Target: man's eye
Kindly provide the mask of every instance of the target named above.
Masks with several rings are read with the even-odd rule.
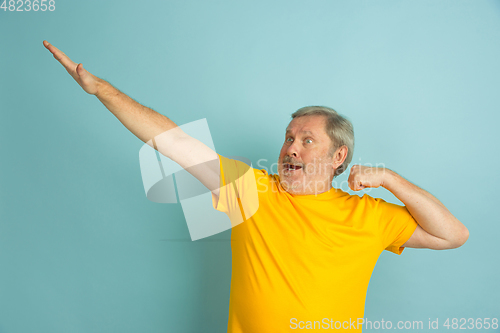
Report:
[[[286,139],[286,142],[292,142],[293,140],[293,138],[290,138],[290,137]]]
[[[312,143],[312,140],[310,139],[306,139],[305,142],[308,143]]]

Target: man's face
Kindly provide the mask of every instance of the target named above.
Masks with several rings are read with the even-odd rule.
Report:
[[[325,116],[321,115],[312,115],[310,116],[303,116],[293,119],[288,126],[286,132],[285,141],[280,152],[278,163],[278,171],[282,187],[289,193],[298,195],[317,194],[327,191],[331,188],[331,184],[334,172],[333,157],[330,153],[332,142],[325,130]]]

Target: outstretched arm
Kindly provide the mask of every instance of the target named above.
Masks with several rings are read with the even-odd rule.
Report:
[[[369,187],[376,187],[383,186],[397,197],[405,206],[418,224],[418,225],[411,237],[401,247],[420,248],[428,248],[438,250],[450,249],[459,247],[465,243],[469,236],[468,229],[436,198],[426,191],[408,181],[390,169],[384,168],[376,168],[358,165],[354,165],[351,169],[349,177],[349,185],[351,189],[358,190]]]
[[[81,63],[77,64],[57,48],[46,41],[42,41],[44,45],[53,55],[82,88],[86,92],[96,96],[106,107],[128,129],[141,140],[177,163],[188,171],[205,185],[214,195],[218,196],[219,178],[220,171],[217,154],[201,142],[187,135],[172,121],[167,117],[147,107],[140,104],[105,81],[93,75],[85,69]]]

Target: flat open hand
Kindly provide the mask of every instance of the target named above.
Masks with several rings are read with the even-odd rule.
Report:
[[[78,64],[74,62],[67,56],[61,51],[46,41],[43,41],[43,44],[64,67],[67,71],[83,89],[87,93],[95,95],[97,94],[99,85],[102,80],[92,74],[83,68],[83,65],[80,63]]]

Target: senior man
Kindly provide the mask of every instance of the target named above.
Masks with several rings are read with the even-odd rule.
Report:
[[[258,210],[241,223],[234,226],[232,232],[232,272],[228,332],[263,333],[287,332],[299,329],[335,329],[361,332],[368,283],[377,260],[384,249],[400,255],[405,247],[442,250],[456,248],[464,244],[468,238],[468,230],[438,199],[400,176],[392,170],[355,165],[351,168],[348,182],[352,190],[383,186],[394,194],[405,206],[399,206],[365,194],[361,198],[332,187],[333,178],[345,171],[353,156],[354,136],[352,124],[331,108],[312,106],[302,108],[292,114],[292,120],[286,129],[285,138],[278,160],[278,175],[269,174],[264,170],[252,169],[258,189]],[[202,143],[188,136],[168,118],[138,103],[103,80],[93,75],[45,40],[44,45],[87,93],[94,95],[137,137],[188,170],[213,193],[213,207],[230,215],[235,206],[228,183],[235,184],[237,193],[245,190],[241,180],[248,167],[244,163],[220,156]],[[203,168],[191,168],[201,164]]]

